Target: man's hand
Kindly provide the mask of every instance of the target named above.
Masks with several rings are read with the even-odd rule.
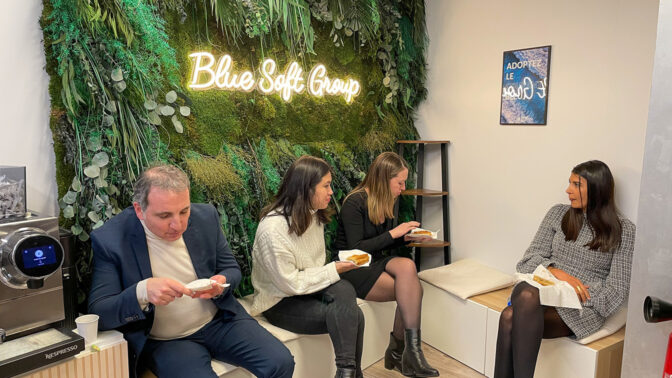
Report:
[[[227,289],[219,285],[212,283],[212,289],[195,292],[190,292],[189,294],[192,298],[205,299],[210,299],[214,297],[219,296]],[[222,275],[216,275],[209,278],[212,280],[214,280],[221,284],[226,284],[226,277]]]
[[[590,299],[590,295],[588,290],[589,286],[585,285],[577,278],[571,275],[560,269],[552,267],[548,267],[548,270],[559,280],[565,281],[569,283],[574,289],[581,302],[585,302],[586,300]]]
[[[149,278],[147,281],[147,294],[149,302],[157,306],[161,306],[169,304],[177,298],[179,298],[183,295],[190,295],[191,291],[185,288],[183,284],[175,280],[168,278]]]

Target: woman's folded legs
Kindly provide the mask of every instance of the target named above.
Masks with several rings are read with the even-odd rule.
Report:
[[[360,369],[363,344],[364,322],[364,316],[356,301],[356,293],[351,284],[344,280],[342,280],[318,292],[312,294],[285,298],[271,308],[264,312],[264,315],[271,324],[293,332],[307,334],[329,333],[335,352],[335,360],[337,368]]]

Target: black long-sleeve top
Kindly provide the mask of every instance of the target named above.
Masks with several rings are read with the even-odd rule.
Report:
[[[367,199],[368,195],[364,192],[359,192],[349,196],[344,202],[340,213],[337,237],[334,247],[337,252],[340,250],[359,249],[371,254],[373,262],[384,256],[384,252],[393,250],[405,244],[404,237],[393,239],[389,231],[397,225],[397,219],[387,219],[381,224],[375,225],[370,221],[367,204]],[[396,215],[399,204],[396,199],[394,212]],[[338,253],[334,254],[335,258]]]

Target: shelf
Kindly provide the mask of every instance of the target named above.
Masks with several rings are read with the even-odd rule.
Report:
[[[415,140],[398,140],[397,143],[400,144],[448,144],[451,142],[449,141],[445,141]]]
[[[429,196],[445,196],[449,194],[447,191],[440,191],[428,189],[410,189],[402,191],[402,195],[424,196],[428,197]]]
[[[428,242],[416,243],[410,243],[409,246],[415,249],[414,254],[414,259],[418,270],[421,265],[421,250],[424,248],[443,248],[444,256],[444,264],[448,264],[451,262],[450,253],[450,229],[449,206],[448,153],[447,148],[451,141],[445,140],[397,140],[397,151],[400,156],[403,156],[405,145],[415,145],[417,150],[416,189],[403,190],[402,194],[408,196],[412,196],[415,203],[415,221],[422,223],[423,207],[423,202],[425,197],[429,197],[440,198],[442,213],[443,232],[442,237],[447,241],[441,240],[433,240]],[[425,148],[435,148],[427,145],[439,146],[441,154],[441,190],[424,189]]]
[[[411,243],[406,246],[412,247],[421,248],[438,248],[450,246],[450,242],[435,239],[427,242],[417,243]]]

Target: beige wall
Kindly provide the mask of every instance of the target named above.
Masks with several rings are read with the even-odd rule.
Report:
[[[2,54],[0,61],[0,76],[2,80],[2,89],[0,89],[0,112],[2,119],[0,126],[0,165],[11,165],[26,166],[28,209],[47,215],[56,215],[58,210],[54,155],[52,135],[49,126],[50,102],[48,92],[49,77],[44,69],[45,60],[41,29],[39,23],[42,7],[42,0],[1,0],[0,5],[0,47]]]
[[[602,159],[610,166],[616,179],[617,203],[624,214],[636,222],[639,190],[656,35],[658,0],[537,1],[525,0],[500,1],[427,0],[427,23],[430,40],[428,55],[428,98],[419,109],[418,128],[422,139],[449,139],[451,228],[453,260],[471,256],[506,272],[513,272],[515,264],[529,244],[545,212],[555,203],[569,203],[564,193],[571,167],[589,159]],[[549,90],[548,121],[546,126],[499,126],[499,118],[503,51],[552,44]],[[441,218],[435,209],[439,202],[425,201],[425,227],[440,228]],[[440,172],[438,152],[429,155],[429,172]],[[423,257],[425,267],[437,264],[439,254],[430,250]],[[427,176],[426,187],[440,188],[439,174]]]

